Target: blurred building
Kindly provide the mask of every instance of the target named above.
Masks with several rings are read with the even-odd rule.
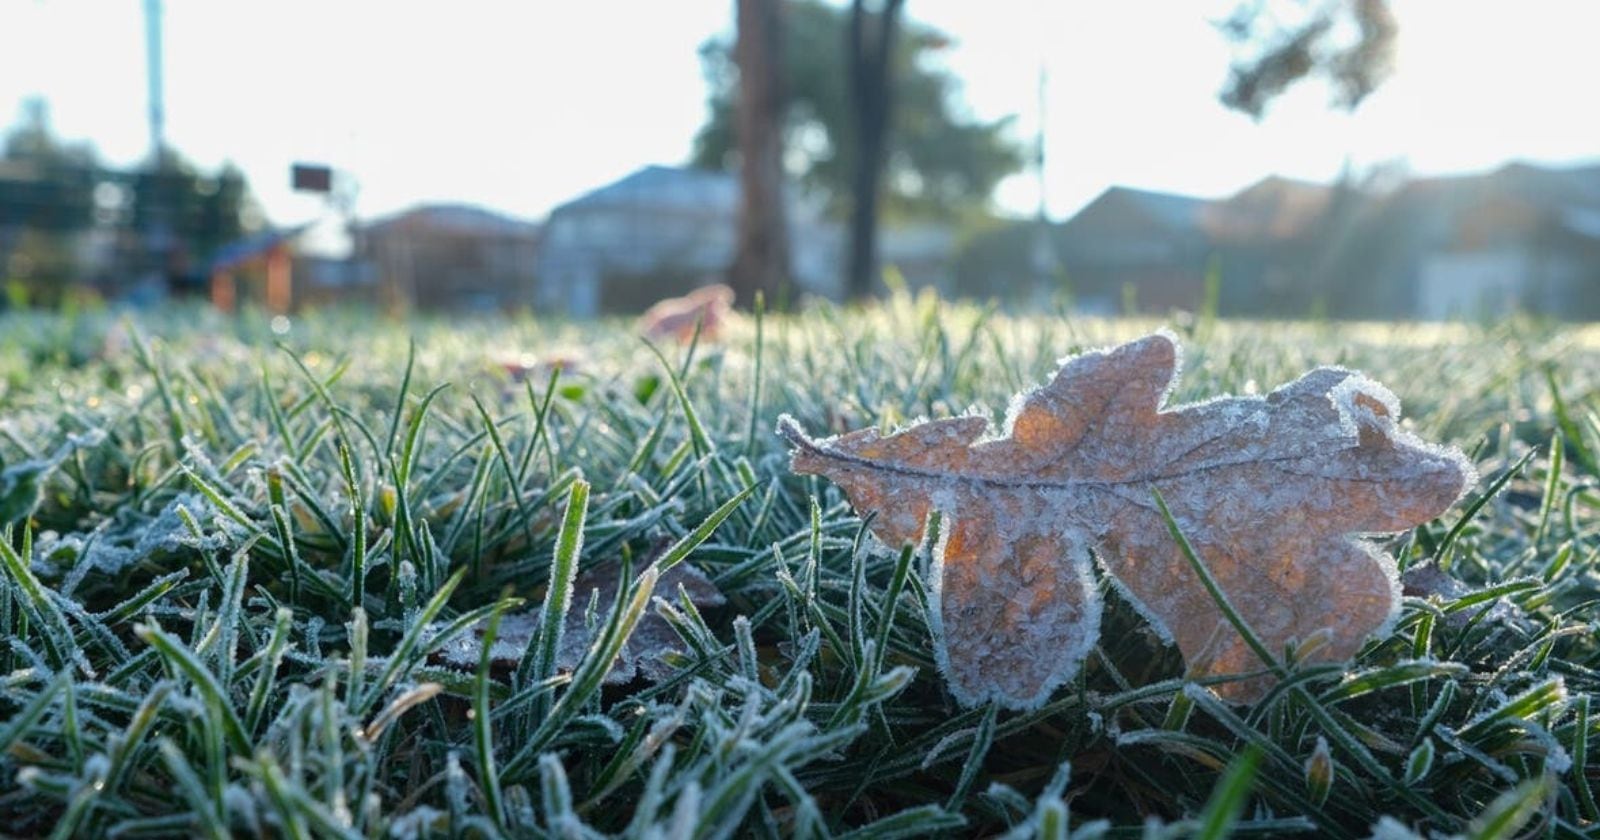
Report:
[[[892,271],[912,290],[932,288],[947,296],[956,294],[956,258],[961,246],[961,239],[957,230],[949,224],[934,220],[905,220],[881,226],[879,232],[879,260],[885,271]],[[838,262],[829,266],[837,270]]]
[[[1419,179],[1406,183],[1372,213],[1373,242],[1382,256],[1375,268],[1380,283],[1411,291],[1412,314],[1425,319],[1492,316],[1514,309],[1563,318],[1600,318],[1600,165],[1565,169],[1510,164],[1487,174]]]
[[[211,262],[208,292],[214,307],[231,312],[242,306],[256,306],[280,313],[312,306],[354,303],[374,303],[377,299],[376,273],[370,263],[356,258],[342,220],[331,217],[284,228],[270,228],[220,246]]]
[[[52,135],[40,110],[28,122],[0,142],[0,278],[7,288],[6,301],[53,307],[68,298],[84,295],[141,303],[206,292],[210,266],[223,246],[247,237],[259,229],[262,221],[240,170],[227,165],[207,174],[167,149],[151,163],[123,170],[101,166],[88,146],[62,143]]]
[[[357,253],[375,272],[378,297],[391,312],[418,309],[481,312],[522,309],[534,305],[536,293],[535,270],[541,243],[542,226],[471,205],[424,205],[366,224],[358,236]]]
[[[1202,226],[1210,251],[1208,270],[1219,272],[1219,310],[1235,316],[1267,316],[1286,313],[1302,314],[1327,308],[1333,282],[1333,250],[1337,249],[1337,231],[1347,224],[1355,193],[1345,184],[1329,186],[1270,175],[1229,197],[1208,203],[1202,211]]]
[[[218,310],[234,312],[242,303],[252,303],[278,313],[288,312],[294,305],[293,265],[296,242],[310,225],[303,225],[291,228],[267,230],[229,243],[220,248],[212,262],[209,290],[211,301]]]
[[[538,263],[538,309],[586,317],[608,312],[642,311],[654,302],[722,279],[721,274],[733,258],[740,193],[737,178],[725,172],[651,165],[556,208],[549,217]],[[808,291],[836,294],[838,235],[822,226],[818,210],[805,201],[791,200],[789,210],[793,266],[798,283]]]
[[[1202,213],[1209,203],[1201,198],[1120,187],[1109,188],[1062,225],[1056,235],[1060,264],[1081,307],[1096,312],[1115,312],[1124,298],[1132,298],[1140,308],[1155,311],[1194,307],[1201,298],[1206,261],[1211,247],[1202,224]]]
[[[1226,198],[1211,200],[1113,186],[1060,226],[1054,242],[1079,306],[1092,311],[1115,311],[1118,297],[1148,312],[1196,308],[1202,304],[1208,271],[1217,273],[1220,312],[1235,316],[1270,317],[1441,318],[1499,316],[1516,310],[1578,320],[1600,318],[1600,166],[1555,169],[1513,163],[1490,173],[1410,180],[1382,191],[1343,181],[1329,186],[1270,176]]]
[[[734,254],[740,187],[733,173],[651,165],[556,208],[548,219],[538,262],[538,309],[578,316],[641,311],[654,302],[714,282],[721,282]],[[801,292],[832,298],[843,296],[844,231],[841,223],[824,215],[822,203],[791,188],[788,212],[791,234],[792,271]],[[880,259],[886,268],[893,266],[911,287],[933,286],[951,292],[957,239],[950,226],[934,223],[885,226],[880,232]]]

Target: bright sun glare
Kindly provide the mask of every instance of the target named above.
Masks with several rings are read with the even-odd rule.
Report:
[[[174,145],[204,166],[230,159],[243,167],[273,220],[289,223],[317,213],[317,204],[288,190],[287,169],[293,160],[323,160],[352,174],[362,187],[358,211],[369,216],[424,201],[465,201],[532,217],[646,163],[681,163],[705,114],[706,89],[695,49],[731,26],[732,2],[511,4],[470,3],[449,8],[375,2],[223,4],[170,0],[165,5],[168,135]],[[1509,159],[1568,163],[1600,154],[1600,110],[1587,106],[1600,65],[1591,35],[1600,29],[1600,6],[1581,0],[1538,0],[1516,4],[1401,0],[1394,5],[1401,25],[1398,72],[1353,115],[1332,111],[1326,89],[1306,84],[1278,101],[1260,124],[1225,109],[1215,100],[1231,54],[1213,26],[1235,2],[1048,3],[1037,0],[913,0],[907,14],[952,34],[956,42],[940,56],[963,82],[963,98],[980,117],[1015,114],[1018,137],[1031,140],[1039,126],[1038,83],[1041,62],[1048,72],[1045,117],[1049,210],[1064,217],[1113,183],[1202,195],[1223,195],[1270,173],[1327,181],[1344,169],[1399,161],[1422,173],[1491,168]],[[56,128],[65,137],[92,139],[110,163],[132,163],[148,150],[141,3],[11,2],[0,9],[0,117],[33,96],[47,99]],[[997,203],[1012,212],[1030,213],[1039,199],[1033,175],[1016,175],[1000,186]]]

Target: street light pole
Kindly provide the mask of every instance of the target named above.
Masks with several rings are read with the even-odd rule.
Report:
[[[145,253],[148,260],[144,277],[152,280],[157,278],[169,294],[172,289],[174,268],[172,258],[175,245],[169,202],[171,198],[169,185],[165,183],[166,157],[162,24],[162,0],[145,0],[148,112],[151,148],[145,201],[148,209],[143,232]]]
[[[147,57],[147,85],[152,158],[155,166],[159,168],[165,142],[164,135],[165,121],[162,28],[162,0],[145,0],[146,45]]]
[[[1035,304],[1047,303],[1049,299],[1068,290],[1062,288],[1061,268],[1052,239],[1049,219],[1046,154],[1048,68],[1046,55],[1040,52],[1037,85],[1037,124],[1032,163],[1037,182],[1038,202],[1031,246],[1030,260],[1034,283],[1033,295]]]

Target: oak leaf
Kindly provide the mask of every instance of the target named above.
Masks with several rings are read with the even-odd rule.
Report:
[[[1192,676],[1256,674],[1215,686],[1223,697],[1240,703],[1257,699],[1274,683],[1264,665],[1223,614],[1172,537],[1154,498],[1157,492],[1237,613],[1274,654],[1299,641],[1312,661],[1344,660],[1395,617],[1400,596],[1394,562],[1360,535],[1401,531],[1433,518],[1456,502],[1475,477],[1461,452],[1425,443],[1398,427],[1399,401],[1383,386],[1351,370],[1320,367],[1262,397],[1224,397],[1163,410],[1179,366],[1177,340],[1165,331],[1112,349],[1090,352],[1066,360],[1048,384],[1016,397],[998,434],[978,415],[923,422],[884,437],[872,428],[822,440],[811,439],[791,417],[780,418],[778,431],[792,443],[795,472],[823,475],[842,487],[859,513],[875,513],[871,530],[891,546],[921,541],[929,514],[938,510],[944,523],[928,581],[937,659],[957,700],[971,705],[991,701],[1015,708],[1035,708],[1074,673],[1097,640],[1101,608],[1090,557],[1165,639],[1177,643]]]

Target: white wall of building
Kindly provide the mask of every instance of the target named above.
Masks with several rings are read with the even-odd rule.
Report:
[[[1532,266],[1528,254],[1519,248],[1478,251],[1434,253],[1423,258],[1419,270],[1417,311],[1420,318],[1438,320],[1504,315],[1517,309],[1532,281]]]

